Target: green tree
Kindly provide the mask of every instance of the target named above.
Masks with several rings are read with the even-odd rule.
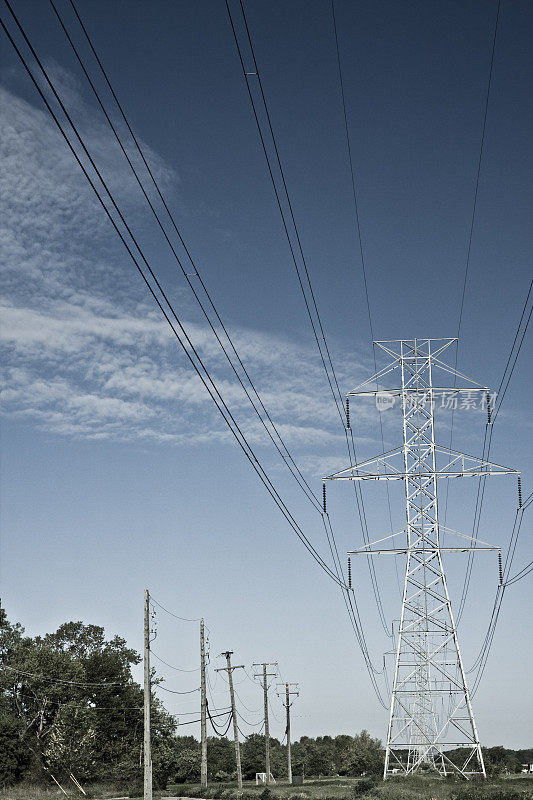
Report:
[[[45,741],[43,748],[43,754],[46,765],[55,773],[59,770],[87,775],[94,773],[95,747],[95,739],[98,727],[95,710],[72,703],[65,704],[58,715]]]
[[[131,668],[140,661],[139,655],[119,636],[106,641],[103,628],[78,622],[65,623],[54,633],[33,639],[24,636],[22,627],[10,625],[3,610],[0,615],[0,648],[4,668],[0,674],[0,685],[5,709],[17,719],[21,739],[33,757],[32,769],[35,777],[45,778],[47,769],[71,771],[81,780],[122,778],[125,774],[142,775],[139,759],[142,743],[142,717],[143,694],[141,687],[132,680]],[[154,783],[163,785],[175,766],[173,746],[175,721],[164,709],[160,701],[152,696],[152,738]]]
[[[225,737],[208,737],[207,744],[208,772],[209,780],[215,780],[217,773],[224,773],[229,776],[233,774],[236,769],[234,744]]]
[[[492,776],[508,772],[513,773],[519,770],[519,760],[515,751],[505,749],[502,745],[489,748],[482,748],[485,765],[487,773]]]
[[[199,782],[200,778],[200,762],[201,758],[199,745],[194,749],[182,750],[176,758],[173,778],[178,783],[195,782]]]
[[[255,733],[251,733],[242,745],[241,756],[241,764],[244,779],[254,779],[256,773],[265,771],[265,736]]]
[[[341,775],[346,775],[350,769],[353,753],[353,737],[343,734],[335,737],[334,741],[336,772]]]
[[[21,779],[30,761],[30,754],[21,737],[21,728],[18,718],[6,711],[0,710],[0,786],[8,786]]]
[[[346,774],[354,776],[364,774],[380,774],[383,769],[384,757],[384,751],[380,740],[372,738],[366,730],[364,730],[353,738],[352,757]]]

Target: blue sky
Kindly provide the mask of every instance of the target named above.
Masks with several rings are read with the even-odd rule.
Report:
[[[387,719],[372,691],[338,591],[307,555],[251,470],[168,330],[7,42],[2,49],[2,341],[3,351],[2,594],[8,614],[36,635],[72,618],[103,625],[141,649],[143,588],[184,618],[204,615],[211,631],[212,666],[217,652],[232,647],[238,663],[278,659],[284,679],[301,682],[293,735],[354,732],[364,728],[383,738]],[[214,2],[141,4],[110,4],[97,1],[78,5],[111,80],[244,362],[296,460],[318,493],[322,474],[348,465],[343,439],[295,276],[245,89],[224,5]],[[337,2],[336,8],[374,333],[377,339],[456,336],[473,200],[496,3],[470,2]],[[373,372],[373,360],[351,193],[330,8],[326,2],[252,2],[245,6],[300,233],[342,392],[348,391]],[[459,370],[496,389],[501,377],[531,277],[532,8],[525,0],[503,0],[501,9],[459,354]],[[260,428],[151,218],[47,4],[31,8],[16,2],[15,8],[205,360],[281,494],[318,550],[328,556],[323,529]],[[528,608],[532,592],[527,578],[508,589],[488,667],[474,704],[481,739],[488,744],[529,747]],[[531,337],[525,344],[493,436],[492,460],[522,470],[525,495],[531,486]],[[494,555],[478,555],[460,637],[467,666],[474,661],[484,635],[498,576]],[[514,479],[500,478],[488,484],[479,537],[506,547],[517,501]],[[192,669],[197,661],[197,627],[158,612],[157,653],[172,664]],[[361,543],[361,533],[346,486],[329,489],[329,506],[341,554]],[[377,665],[391,644],[380,628],[367,574],[361,569],[354,582],[370,650]],[[467,481],[449,487],[449,526],[470,533],[477,485]],[[368,403],[352,410],[360,458],[381,451],[377,411]],[[455,416],[454,443],[467,453],[481,454],[484,415],[466,411]],[[390,532],[384,489],[364,486],[371,539]],[[397,618],[400,608],[394,565],[377,563],[387,617]],[[382,416],[386,449],[401,443],[400,418],[392,411]],[[460,595],[466,557],[448,559],[451,592]],[[532,558],[526,515],[514,563],[518,569]],[[192,689],[195,679],[160,666],[169,689]],[[160,694],[174,713],[194,710],[196,698]],[[253,710],[261,705],[260,689],[243,676],[242,699]],[[402,489],[391,490],[394,529],[404,526]],[[450,415],[443,411],[437,418],[437,435],[448,444]],[[59,6],[81,43],[66,3]],[[217,701],[225,702],[225,690],[219,677]]]

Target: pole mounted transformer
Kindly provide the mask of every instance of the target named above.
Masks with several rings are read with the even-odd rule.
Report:
[[[435,444],[434,411],[439,398],[445,397],[448,407],[456,408],[458,396],[468,391],[470,401],[478,395],[484,401],[489,390],[462,375],[441,360],[440,355],[457,339],[412,339],[375,342],[394,361],[349,393],[348,397],[375,397],[379,410],[389,408],[400,400],[403,425],[403,442],[402,446],[328,476],[323,480],[402,480],[405,488],[406,529],[364,546],[349,554],[389,554],[406,556],[400,627],[397,636],[395,670],[391,698],[384,771],[384,779],[393,774],[411,775],[421,769],[433,768],[443,775],[457,773],[468,779],[486,774],[458,639],[442,558],[442,553],[500,549],[478,539],[453,531],[439,523],[437,486],[439,480],[457,477],[493,476],[518,473],[514,470]],[[394,371],[401,374],[401,388],[379,390],[377,382]],[[447,750],[465,748],[461,763],[455,764],[447,755]],[[434,374],[437,370],[446,374],[445,386],[434,386]],[[388,541],[402,534],[402,547],[382,547]],[[441,546],[442,532],[453,538],[452,546]],[[457,378],[470,384],[458,388]]]

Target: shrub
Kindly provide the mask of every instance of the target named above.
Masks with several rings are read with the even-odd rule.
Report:
[[[223,770],[220,770],[216,772],[217,773],[213,776],[213,780],[217,782],[227,782],[231,779],[231,775],[227,772]]]
[[[481,785],[476,786],[472,785],[460,789],[452,795],[453,800],[525,800],[532,794],[526,794],[522,791],[511,787],[488,787]]]
[[[358,781],[354,788],[354,797],[358,797],[364,794],[375,787],[376,783],[375,779],[369,777],[365,777]]]

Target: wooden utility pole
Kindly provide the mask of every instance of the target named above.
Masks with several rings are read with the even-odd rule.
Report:
[[[200,620],[200,643],[201,665],[201,786],[207,787],[207,741],[206,718],[206,683],[205,660],[204,625],[204,619]]]
[[[262,674],[254,674],[254,677],[263,677],[264,708],[265,740],[265,762],[266,784],[270,783],[270,742],[269,731],[268,708],[268,690],[267,679],[269,676],[276,677],[277,673],[267,673],[267,666],[277,666],[277,662],[264,662],[262,663],[256,663],[252,664],[253,667],[262,666]]]
[[[147,588],[144,593],[144,744],[143,755],[144,777],[144,800],[152,800],[152,775],[151,752],[150,721],[151,702],[150,671],[150,618],[149,591]]]
[[[235,669],[244,668],[244,665],[232,666],[231,663],[231,656],[234,651],[227,651],[220,654],[226,656],[227,666],[223,668],[219,668],[215,671],[227,671],[228,675],[233,724],[235,749],[236,757],[238,788],[242,790],[242,775],[241,764],[240,745],[238,735],[238,728],[234,689],[233,684],[233,676],[232,674]]]
[[[293,695],[299,696],[299,693],[296,689],[291,691],[290,687],[293,686],[297,687],[298,683],[287,683],[283,684],[277,684],[277,686],[285,686],[285,695],[286,721],[287,752],[287,775],[289,784],[292,784],[292,773],[291,750],[290,712],[290,707],[292,704],[290,701],[290,696]],[[277,696],[280,696],[279,691]]]

